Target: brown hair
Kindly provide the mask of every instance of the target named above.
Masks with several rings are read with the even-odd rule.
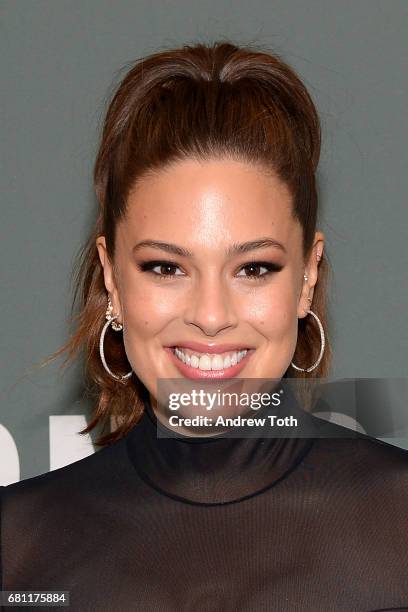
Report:
[[[173,161],[189,158],[207,159],[221,157],[253,162],[274,173],[288,186],[293,197],[293,214],[303,227],[303,254],[306,260],[311,251],[317,220],[318,200],[315,175],[320,155],[321,129],[315,105],[300,78],[277,54],[250,46],[238,46],[225,40],[209,45],[200,43],[158,52],[134,62],[112,96],[106,115],[94,169],[94,185],[99,204],[99,214],[93,232],[79,254],[76,269],[73,308],[79,295],[80,301],[76,329],[66,344],[46,361],[67,352],[66,364],[84,350],[87,391],[96,397],[93,419],[81,433],[89,433],[98,423],[109,424],[112,417],[117,423],[116,429],[95,441],[98,446],[107,445],[123,437],[139,420],[143,412],[142,394],[145,387],[134,373],[127,381],[116,381],[106,372],[101,362],[98,345],[107,305],[103,273],[96,246],[96,237],[105,235],[109,260],[114,261],[116,224],[125,216],[128,192],[141,177]],[[311,373],[298,372],[289,366],[285,376],[296,378],[322,378],[328,374],[331,356],[327,327],[326,298],[329,267],[326,254],[322,253],[312,309],[318,314],[326,333],[326,346],[322,361]],[[307,316],[298,322],[298,340],[293,362],[307,368],[315,362],[320,348],[320,334],[313,317]],[[105,355],[110,368],[118,374],[130,371],[120,333],[107,332],[104,345]]]

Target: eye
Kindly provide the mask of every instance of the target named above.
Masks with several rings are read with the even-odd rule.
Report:
[[[140,265],[140,269],[144,272],[147,271],[158,277],[162,279],[170,278],[174,276],[180,276],[180,274],[174,274],[173,272],[178,269],[180,269],[178,265],[170,261],[148,261],[144,262]],[[160,271],[154,271],[156,267]]]
[[[280,271],[284,266],[268,262],[263,262],[255,261],[247,264],[241,267],[241,270],[249,271],[251,273],[248,275],[237,275],[239,276],[243,276],[251,280],[259,280],[264,281],[268,276],[274,272]],[[267,271],[259,274],[258,274],[262,269]]]
[[[160,280],[169,280],[176,276],[185,276],[182,272],[178,274],[175,272],[182,269],[174,262],[161,260],[155,260],[151,261],[146,261],[139,264],[140,271],[149,272]],[[238,274],[238,277],[244,277],[250,280],[261,281],[266,280],[269,275],[280,270],[284,267],[275,263],[254,261],[255,262],[250,262],[241,267],[240,271],[246,271],[250,274]]]

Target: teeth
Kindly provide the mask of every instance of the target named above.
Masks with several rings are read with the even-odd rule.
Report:
[[[190,366],[194,368],[198,368],[199,366],[199,358],[195,355],[193,355],[192,357],[191,355]],[[179,352],[177,353],[176,351],[177,356],[183,355],[182,354],[182,352],[177,349],[175,350]]]
[[[185,353],[179,348],[175,348],[174,352],[179,359],[191,367],[203,370],[220,370],[225,369],[237,364],[246,354],[248,350],[243,350],[229,353],[224,357],[219,354],[192,354],[192,355]]]

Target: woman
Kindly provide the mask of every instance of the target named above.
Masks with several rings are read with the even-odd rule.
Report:
[[[315,175],[320,153],[320,125],[315,107],[299,76],[280,58],[264,51],[223,42],[160,52],[136,62],[117,88],[107,113],[93,178],[101,212],[83,255],[78,285],[83,301],[76,332],[64,349],[72,357],[84,347],[88,377],[97,393],[95,415],[85,432],[102,423],[115,423],[114,431],[100,438],[101,451],[61,469],[2,488],[2,589],[67,591],[74,610],[192,610],[197,611],[320,610],[365,611],[408,607],[408,536],[405,517],[408,500],[408,453],[363,435],[342,437],[344,429],[333,425],[329,437],[199,435],[189,424],[171,428],[165,408],[158,400],[160,379],[177,379],[191,383],[236,379],[317,380],[329,373],[330,356],[325,305],[328,268],[323,234],[316,230],[318,206]],[[290,391],[283,395],[281,409],[305,414]]]

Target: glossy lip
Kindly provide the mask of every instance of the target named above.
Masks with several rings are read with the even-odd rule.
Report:
[[[234,344],[230,343],[226,344],[220,344],[210,343],[206,344],[193,341],[189,341],[185,342],[176,343],[170,347],[165,348],[172,348],[176,347],[183,348],[188,348],[196,352],[213,354],[226,352],[233,351],[245,350],[245,349],[249,350],[252,348],[246,346],[242,344]]]
[[[174,353],[171,347],[164,347],[164,348],[181,374],[185,377],[192,379],[222,379],[235,377],[244,368],[252,354],[255,352],[255,349],[248,349],[248,351],[244,358],[237,364],[225,369],[217,370],[201,370],[198,368],[193,368],[182,362],[178,358]],[[232,346],[230,345],[217,345],[217,351],[213,350],[210,352],[225,352],[225,350],[220,350],[225,346]],[[177,346],[187,346],[185,345],[174,345]],[[225,349],[228,350],[236,350],[234,349]],[[188,348],[192,348],[189,345]]]

